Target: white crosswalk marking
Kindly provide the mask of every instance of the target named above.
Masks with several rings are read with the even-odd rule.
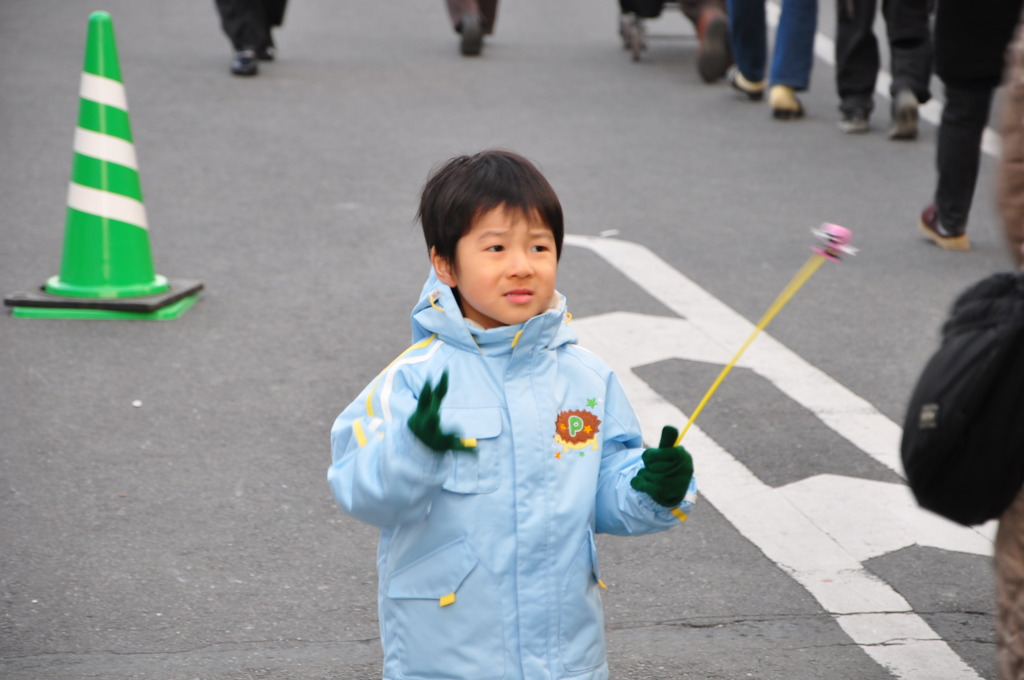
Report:
[[[686,446],[694,452],[701,494],[772,561],[810,592],[864,651],[897,677],[942,680],[972,680],[980,677],[935,633],[898,592],[865,569],[864,561],[914,544],[985,555],[991,553],[994,522],[977,530],[961,527],[920,509],[904,485],[833,475],[819,475],[777,488],[768,486],[694,424],[687,435]],[[592,250],[683,319],[620,312],[573,320],[582,344],[607,359],[618,374],[637,411],[644,431],[657,434],[664,423],[686,423],[687,417],[634,374],[632,368],[674,358],[724,365],[753,330],[753,325],[642,246],[612,239],[566,236],[566,244]],[[868,403],[770,337],[762,333],[738,363],[763,377],[861,450],[902,475],[898,457],[900,428]]]

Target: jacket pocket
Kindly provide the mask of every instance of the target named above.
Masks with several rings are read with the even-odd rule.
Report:
[[[500,486],[500,465],[499,436],[502,430],[502,413],[499,407],[442,408],[441,415],[442,426],[456,431],[463,440],[471,440],[477,449],[473,452],[460,452],[455,454],[451,470],[443,485],[444,490],[462,494],[482,494],[495,492]]]
[[[559,625],[560,644],[563,664],[567,671],[582,671],[600,666],[605,660],[604,623],[603,608],[600,596],[599,576],[596,545],[593,532],[588,528],[586,539],[579,548],[563,580],[561,594]]]
[[[422,680],[456,676],[498,680],[505,675],[503,620],[499,583],[478,560],[465,538],[461,538],[397,570],[391,576],[381,617],[388,667],[396,663],[403,678]]]

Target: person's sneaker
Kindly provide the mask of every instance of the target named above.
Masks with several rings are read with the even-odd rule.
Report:
[[[728,18],[723,10],[716,8],[707,8],[701,12],[696,28],[699,41],[697,60],[698,73],[705,82],[713,82],[723,77],[733,61],[729,40],[729,29]]]
[[[922,234],[941,248],[947,250],[963,251],[971,249],[966,232],[957,234],[946,229],[939,221],[935,204],[930,204],[922,211],[919,222],[919,228]]]
[[[869,130],[869,113],[863,109],[856,109],[848,111],[843,111],[841,119],[838,124],[839,129],[844,133],[849,134],[856,134],[867,133]]]
[[[231,64],[231,70],[232,74],[240,76],[253,76],[258,74],[258,64],[256,52],[250,49],[246,49],[236,52]]]
[[[727,81],[732,88],[742,93],[751,101],[760,101],[763,97],[765,86],[765,81],[750,81],[742,75],[737,67],[734,66],[728,70],[727,77]]]
[[[273,61],[276,57],[276,48],[272,44],[261,48],[257,49],[256,54],[258,60],[263,61]]]
[[[789,120],[801,118],[804,114],[803,108],[801,102],[795,95],[793,88],[782,85],[774,85],[770,88],[769,95],[769,103],[771,107],[773,118],[781,120]]]
[[[900,89],[892,102],[892,126],[889,132],[889,138],[895,140],[908,140],[915,139],[918,134],[918,102],[915,94],[910,89]]]
[[[463,55],[468,56],[477,56],[481,54],[483,43],[483,32],[479,16],[474,13],[468,13],[463,15],[460,22],[459,31],[461,35],[460,50]]]

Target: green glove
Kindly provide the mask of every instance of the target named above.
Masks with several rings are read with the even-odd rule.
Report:
[[[638,491],[646,493],[657,503],[666,507],[677,507],[683,499],[689,487],[693,474],[693,461],[689,453],[681,446],[673,446],[679,431],[671,426],[664,426],[658,448],[647,449],[643,454],[644,467],[640,469],[631,481],[631,486]]]
[[[456,434],[442,432],[439,414],[441,403],[448,390],[448,374],[445,370],[436,387],[432,388],[429,381],[425,384],[419,396],[416,409],[407,422],[410,429],[417,438],[429,448],[438,453],[444,453],[448,451],[475,451],[474,447],[466,446]]]

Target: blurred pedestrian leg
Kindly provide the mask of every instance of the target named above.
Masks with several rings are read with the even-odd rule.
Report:
[[[814,40],[817,21],[817,0],[783,0],[768,78],[769,96],[774,118],[781,119],[800,118],[803,114],[803,107],[794,93],[808,89],[813,61]],[[768,42],[765,0],[729,0],[728,8],[733,55],[739,75],[746,81],[757,85],[766,79]]]
[[[273,28],[282,25],[287,0],[214,0],[219,14],[223,31],[229,39],[235,52],[231,65],[231,73],[241,76],[258,75],[258,61],[270,61],[276,57],[276,48],[271,34]]]
[[[454,30],[461,35],[460,46],[460,52],[466,56],[476,56],[481,53],[483,45],[483,36],[492,34],[496,20],[498,0],[445,0]]]
[[[936,156],[937,180],[933,201],[922,210],[918,225],[924,236],[944,250],[969,250],[966,231],[980,162],[982,137],[989,118],[994,92],[1001,82],[1006,49],[1015,29],[1024,0],[991,0],[980,4],[961,0],[937,0],[934,28],[935,72],[944,84],[945,102],[939,128]]]
[[[697,68],[702,80],[709,83],[722,79],[733,62],[729,33],[729,22],[725,0],[680,0],[679,5],[682,12],[693,25],[698,39]]]
[[[932,70],[931,28],[929,23],[928,0],[882,0],[882,13],[885,20],[891,57],[892,82],[890,87],[892,122],[890,137],[894,139],[912,139],[917,137],[917,107],[930,99],[929,82]],[[841,120],[838,127],[849,134],[867,132],[874,103],[874,93],[881,64],[879,44],[873,29],[879,0],[837,0],[837,23],[835,49],[837,90],[840,100]]]

